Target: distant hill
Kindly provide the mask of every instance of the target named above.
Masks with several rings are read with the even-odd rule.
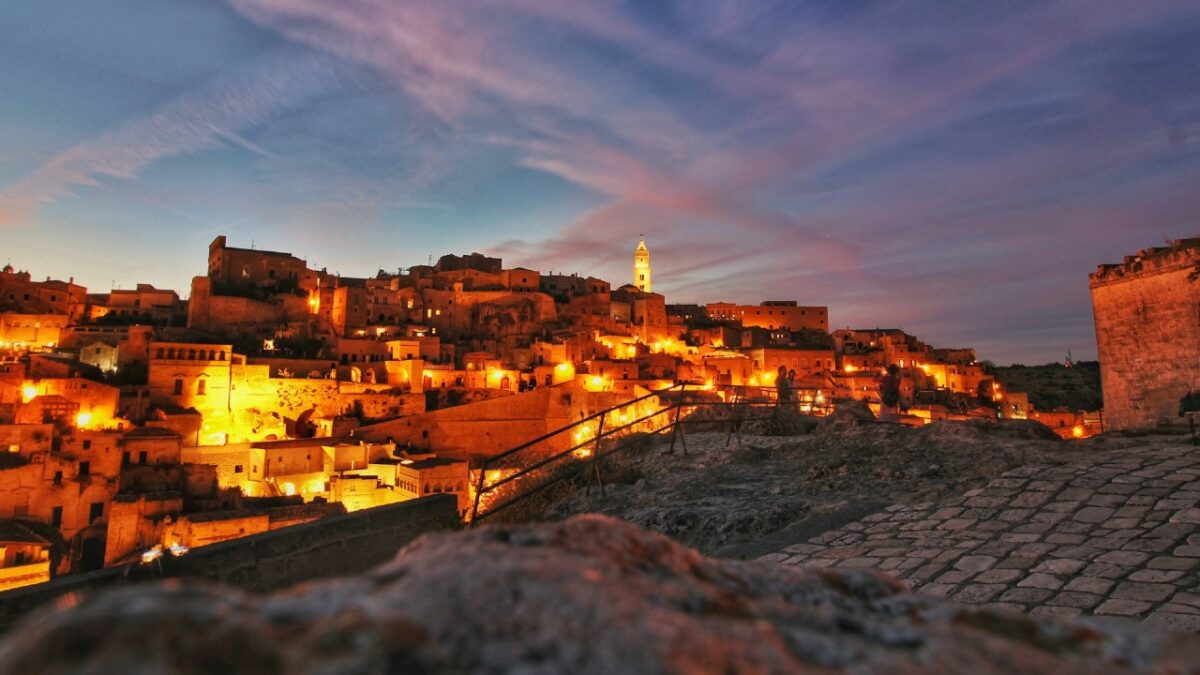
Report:
[[[1076,362],[1070,369],[1058,363],[1035,366],[1015,365],[994,368],[996,376],[1006,390],[1028,392],[1031,403],[1037,410],[1051,411],[1057,408],[1067,408],[1073,410],[1097,410],[1103,406],[1099,365],[1097,361]]]

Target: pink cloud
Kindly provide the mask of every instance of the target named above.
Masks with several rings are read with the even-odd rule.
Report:
[[[217,147],[223,141],[248,147],[238,132],[256,126],[324,89],[335,81],[337,66],[323,59],[285,54],[274,54],[243,69],[222,75],[96,137],[61,152],[0,194],[0,226],[15,226],[30,221],[41,206],[71,195],[73,186],[99,187],[101,177],[131,179],[148,165],[161,159]]]

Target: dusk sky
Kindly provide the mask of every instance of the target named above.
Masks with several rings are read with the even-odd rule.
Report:
[[[789,299],[829,307],[832,327],[900,327],[937,346],[972,346],[998,364],[1096,357],[1087,276],[1099,264],[1200,231],[1200,4],[1194,0],[927,2],[696,0],[631,2],[523,0],[438,1],[348,0],[11,0],[0,4],[0,258],[39,277],[75,278],[94,292],[146,282],[187,293],[192,276],[205,273],[208,242],[221,233],[234,245],[290,251],[316,267],[357,277],[422,263],[446,253],[486,252],[544,272],[588,274],[627,283],[638,234],[645,232],[654,268],[654,288],[671,303]]]

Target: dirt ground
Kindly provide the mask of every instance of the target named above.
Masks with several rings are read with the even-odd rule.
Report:
[[[1054,465],[1137,440],[1101,437],[1080,441],[1064,441],[1039,423],[1023,421],[983,422],[941,422],[918,428],[868,421],[850,415],[818,425],[812,420],[797,420],[789,435],[744,435],[726,445],[727,431],[710,430],[686,433],[688,453],[665,454],[664,442],[612,460],[602,473],[610,477],[603,496],[594,488],[589,496],[580,490],[552,506],[546,516],[552,519],[589,511],[609,514],[671,536],[707,554],[731,558],[753,558],[842,525],[891,504],[930,502],[974,488],[1010,469],[1030,463]]]

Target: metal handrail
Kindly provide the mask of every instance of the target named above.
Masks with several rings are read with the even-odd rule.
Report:
[[[649,393],[599,411],[552,431],[520,444],[495,456],[486,459],[480,466],[470,523],[473,525],[479,517],[479,505],[484,489],[484,482],[488,467],[496,464],[514,455],[599,418],[601,419],[610,412],[646,401],[677,389],[681,390],[688,385],[683,383]],[[569,455],[595,439],[589,439],[588,441],[574,446],[553,456],[542,460],[522,469],[518,473],[505,478],[515,479]],[[502,479],[487,487],[489,493],[497,487],[513,481]]]
[[[549,465],[567,459],[586,446],[593,446],[592,457],[593,467],[601,459],[623,451],[637,439],[627,438],[626,442],[605,451],[602,447],[602,441],[621,435],[639,425],[666,414],[668,423],[652,432],[657,435],[669,431],[676,431],[691,423],[708,423],[708,420],[689,420],[681,415],[683,409],[717,405],[727,406],[736,411],[737,407],[778,407],[781,403],[774,397],[775,389],[771,387],[741,385],[721,387],[722,391],[732,391],[738,394],[756,390],[759,396],[753,398],[736,395],[726,401],[698,400],[686,395],[700,393],[700,389],[686,390],[690,383],[682,383],[635,398],[610,407],[519,445],[484,461],[480,466],[469,525],[473,525],[568,478],[573,478],[586,468],[582,466],[569,476],[563,476],[535,485],[511,498],[480,511],[480,503],[484,493],[494,493],[498,488],[515,482]],[[520,468],[516,472],[485,484],[487,471],[492,467],[522,451],[595,420],[600,420],[599,434]],[[615,411],[670,393],[680,394],[677,399],[667,406],[607,430],[603,428],[606,416]],[[737,418],[735,411],[730,425],[769,419],[772,416]],[[786,404],[799,405],[805,402],[796,397]],[[821,412],[826,412],[831,406],[821,406]],[[807,403],[811,406],[815,401],[815,394]]]
[[[664,393],[687,385],[685,383],[671,386],[665,389],[654,391],[642,396],[605,409],[535,438],[525,442],[487,460],[489,463],[512,455],[588,422],[615,410],[633,405],[654,397],[660,396]]]

